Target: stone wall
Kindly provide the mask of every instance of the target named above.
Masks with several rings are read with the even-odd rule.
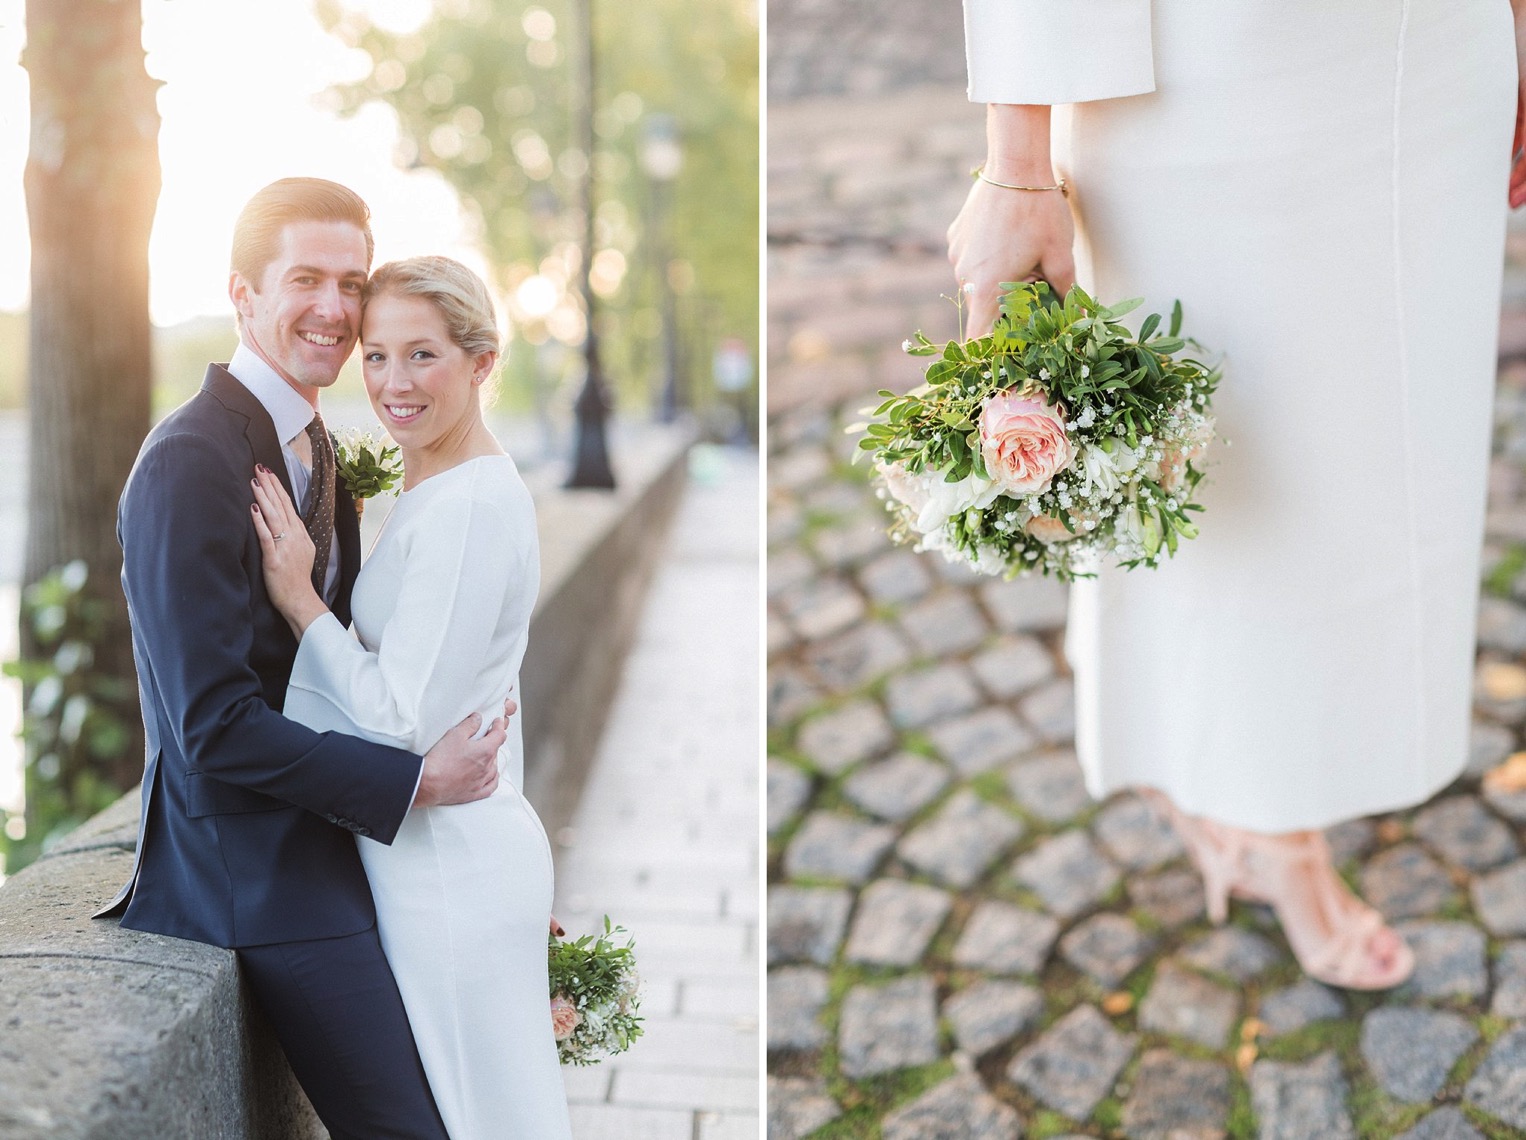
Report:
[[[620,485],[615,492],[557,490],[529,478],[538,504],[548,504],[540,513],[542,584],[521,679],[526,758],[525,792],[552,837],[569,822],[597,746],[655,562],[684,485],[691,431],[686,428],[648,429],[631,439],[617,457]]]
[[[88,915],[113,894],[131,870],[139,800],[135,790],[0,887],[0,1140],[317,1140],[325,1136],[257,1010],[246,1000],[232,953],[209,946],[122,929],[113,921],[92,921]],[[531,480],[542,528],[542,585],[521,683],[525,715],[527,791],[552,833],[569,820],[604,722],[652,566],[684,483],[689,433],[679,430],[644,430],[633,454],[619,456],[622,486],[616,493],[568,492]]]

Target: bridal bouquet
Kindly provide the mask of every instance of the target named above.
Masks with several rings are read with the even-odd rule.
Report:
[[[612,927],[606,915],[603,934],[562,942],[553,937],[549,941],[550,1013],[561,1064],[588,1066],[625,1050],[644,1032],[638,1012],[640,996],[632,942],[628,937],[624,945],[616,946],[612,937],[627,933],[623,927]]]
[[[1198,532],[1189,515],[1203,508],[1192,500],[1215,429],[1210,403],[1221,373],[1184,353],[1192,343],[1180,337],[1181,308],[1175,305],[1166,334],[1156,335],[1162,318],[1148,315],[1135,336],[1118,319],[1143,303],[1137,299],[1106,308],[1074,286],[1062,302],[1042,282],[1008,285],[992,335],[965,343],[950,342],[940,348],[921,334],[902,345],[911,355],[936,356],[922,386],[903,396],[885,390],[870,422],[848,429],[866,433],[858,446],[873,457],[892,521],[891,537],[972,565],[979,572],[1010,577],[1035,571],[1064,580],[1093,575],[1103,556],[1112,556],[1122,567],[1153,566]]]
[[[358,517],[363,513],[365,500],[385,491],[392,491],[403,473],[397,445],[377,440],[368,433],[352,429],[338,433],[336,438],[335,457],[340,476],[353,499]]]

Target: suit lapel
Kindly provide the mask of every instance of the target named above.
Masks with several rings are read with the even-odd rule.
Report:
[[[216,364],[210,364],[203,383],[203,389],[213,396],[229,410],[243,417],[245,421],[245,434],[250,443],[255,460],[276,473],[288,495],[296,503],[296,498],[289,476],[281,445],[269,414],[249,390],[222,367]],[[255,473],[251,470],[248,474],[252,480]]]
[[[208,368],[202,387],[228,409],[246,419],[245,433],[257,462],[275,472],[294,504],[298,501],[291,484],[282,447],[269,414],[249,390],[221,366],[212,363]],[[340,556],[339,577],[333,611],[343,624],[349,625],[352,589],[361,564],[359,525],[351,496],[338,472],[336,461],[335,480],[335,528]]]

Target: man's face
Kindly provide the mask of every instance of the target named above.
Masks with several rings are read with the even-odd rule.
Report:
[[[260,281],[253,283],[235,270],[230,279],[230,295],[242,318],[242,339],[306,398],[315,399],[317,390],[331,385],[356,344],[361,318],[361,293],[367,277],[368,260],[364,233],[349,222],[297,221],[283,227],[278,255],[266,267]]]

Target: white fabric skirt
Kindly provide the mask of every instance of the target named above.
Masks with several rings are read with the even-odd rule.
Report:
[[[1263,833],[1318,827],[1423,801],[1458,776],[1466,756],[1516,72],[1510,3],[1500,0],[1160,0],[1154,6],[1155,93],[1074,105],[1057,113],[1057,165],[1073,183],[1081,231],[1079,278],[1107,301],[1146,296],[1133,320],[1182,300],[1185,332],[1226,356],[1216,407],[1221,434],[1202,493],[1201,535],[1157,571],[1110,572],[1074,588],[1067,648],[1077,678],[1078,750],[1094,796],[1136,784],[1162,789],[1184,810]]]
[[[390,847],[361,840],[359,846],[376,903],[380,939],[395,976],[427,1076],[451,1140],[570,1140],[569,1114],[550,1018],[547,943],[553,893],[552,855],[540,820],[519,791],[505,778],[491,797],[471,803],[411,810]]]

